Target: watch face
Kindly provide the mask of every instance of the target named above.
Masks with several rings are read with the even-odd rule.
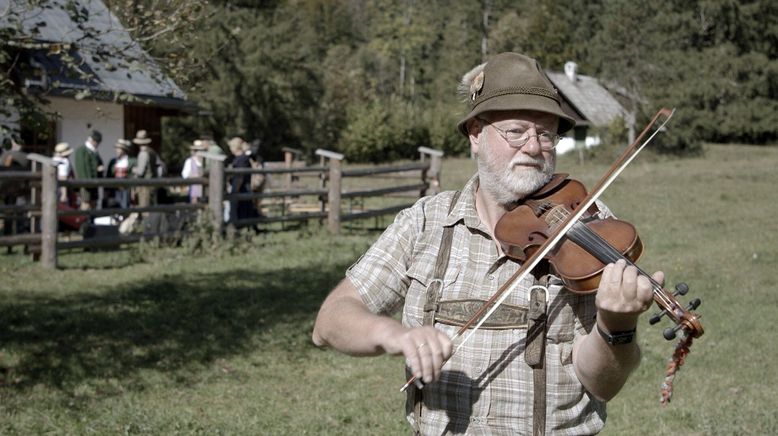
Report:
[[[612,342],[610,342],[611,344],[616,345],[631,343],[633,339],[634,333],[630,333],[628,334],[624,334],[612,337]]]

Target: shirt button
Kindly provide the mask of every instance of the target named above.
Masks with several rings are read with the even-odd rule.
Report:
[[[490,274],[487,276],[489,280],[495,280],[495,276],[492,274]]]

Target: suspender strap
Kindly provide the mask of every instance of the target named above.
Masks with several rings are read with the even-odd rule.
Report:
[[[443,232],[435,266],[433,272],[433,278],[428,285],[425,298],[423,325],[433,325],[434,323],[443,284],[445,273],[448,266],[453,239],[454,227],[452,226],[443,227]],[[447,213],[451,213],[459,197],[461,191],[456,191],[453,196]]]
[[[438,302],[440,298],[445,272],[448,266],[453,237],[454,227],[444,227],[442,238],[433,274],[433,278],[428,285],[426,293],[426,299],[424,308],[423,325],[433,325],[438,307]]]
[[[525,356],[526,363],[533,368],[533,435],[540,436],[545,435],[546,409],[546,376],[545,353],[545,344],[547,313],[547,304],[548,292],[546,286],[549,277],[545,276],[540,280],[540,286],[533,286],[530,291],[530,296]]]
[[[546,407],[546,400],[545,396],[546,390],[546,372],[545,365],[541,364],[540,367],[533,368],[533,383],[534,389],[533,412],[533,436],[545,436]]]
[[[433,278],[428,285],[426,292],[426,298],[424,308],[423,325],[428,326],[434,325],[435,317],[438,307],[438,302],[440,298],[445,272],[448,267],[453,238],[454,226],[444,226],[433,275]],[[422,405],[422,390],[412,385],[414,400],[414,426],[415,434],[420,435],[420,428]],[[456,191],[453,196],[447,213],[451,213],[462,191]]]

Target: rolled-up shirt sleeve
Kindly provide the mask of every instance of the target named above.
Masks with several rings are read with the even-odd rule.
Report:
[[[423,219],[423,209],[421,201],[414,206],[399,213],[393,222],[359,260],[358,260],[347,270],[346,275],[358,290],[363,301],[373,313],[386,314],[393,314],[401,308],[410,282],[407,272],[413,253],[414,245],[422,227]]]

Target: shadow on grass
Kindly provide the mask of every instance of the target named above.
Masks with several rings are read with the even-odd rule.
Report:
[[[40,384],[62,389],[93,379],[114,379],[130,387],[139,370],[150,369],[171,373],[173,380],[185,379],[189,368],[265,347],[275,350],[298,350],[304,354],[309,348],[309,335],[315,314],[326,293],[340,280],[346,265],[331,264],[317,268],[257,272],[238,268],[222,273],[172,275],[140,281],[136,284],[113,289],[101,296],[77,294],[61,297],[37,297],[26,294],[7,295],[0,305],[0,342],[5,349],[14,349],[18,356],[3,385],[21,390]]]

